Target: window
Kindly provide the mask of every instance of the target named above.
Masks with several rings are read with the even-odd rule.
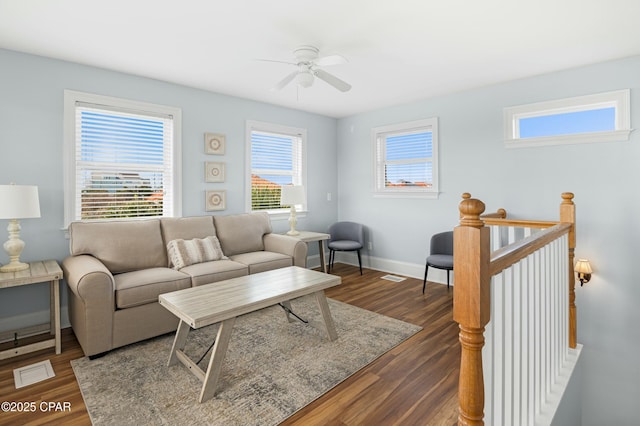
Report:
[[[437,117],[422,120],[374,128],[372,134],[375,156],[375,185],[374,192],[375,196],[438,198],[438,178],[437,155],[438,140]]]
[[[71,221],[84,220],[113,220],[126,218],[181,216],[180,181],[180,141],[181,109],[65,90],[65,228]]]
[[[505,130],[505,146],[510,147],[528,147],[535,146],[628,140],[630,132],[630,90],[617,91],[505,108],[504,112]]]
[[[305,174],[306,166],[305,152],[306,138],[306,130],[267,123],[248,121],[246,130],[247,146],[247,170],[251,170],[248,179],[249,184],[247,190],[247,211],[267,211],[271,213],[289,212],[289,208],[280,205],[281,186],[286,185],[304,185],[306,190],[306,178]],[[298,211],[306,210],[306,206],[296,206]]]

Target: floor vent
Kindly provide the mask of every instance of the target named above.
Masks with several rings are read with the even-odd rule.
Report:
[[[381,277],[383,279],[395,282],[400,282],[405,280],[406,278],[393,275],[386,275]]]
[[[55,376],[50,360],[47,360],[19,368],[13,370],[16,389],[24,387],[51,378]]]

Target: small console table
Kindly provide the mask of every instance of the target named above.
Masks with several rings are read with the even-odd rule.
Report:
[[[0,360],[40,350],[51,347],[55,347],[56,355],[61,353],[60,297],[59,281],[62,277],[63,273],[57,261],[52,260],[29,262],[29,268],[21,271],[13,272],[0,273],[0,289],[45,282],[49,282],[50,286],[50,320],[48,331],[54,338],[21,346],[17,346],[6,350],[0,351]],[[33,333],[41,332],[42,327],[35,327],[28,329]]]
[[[319,252],[322,269],[324,273],[328,273],[328,269],[325,260],[325,246],[324,241],[330,239],[330,234],[307,231],[299,231],[299,235],[288,235],[307,243],[315,241],[318,241]]]

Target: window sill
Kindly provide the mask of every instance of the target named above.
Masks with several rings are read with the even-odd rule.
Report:
[[[506,148],[524,148],[542,146],[564,145],[588,143],[605,142],[628,141],[631,133],[634,129],[624,129],[615,131],[601,132],[556,136],[516,139],[507,139],[504,142]]]
[[[277,221],[282,220],[288,220],[290,216],[290,210],[282,211],[277,211],[259,210],[256,211],[252,211],[251,213],[265,212],[269,214],[270,219]],[[302,211],[296,211],[296,217],[299,218],[305,217],[308,212],[307,210]]]
[[[391,192],[374,192],[373,195],[374,198],[392,198],[399,199],[397,198],[413,199],[417,198],[422,199],[439,199],[439,192],[425,192],[395,191]]]

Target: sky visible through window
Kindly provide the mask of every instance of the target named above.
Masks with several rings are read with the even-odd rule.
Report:
[[[519,126],[520,138],[528,138],[586,133],[609,131],[616,130],[615,115],[615,107],[604,108],[573,112],[546,115],[519,119]]]

